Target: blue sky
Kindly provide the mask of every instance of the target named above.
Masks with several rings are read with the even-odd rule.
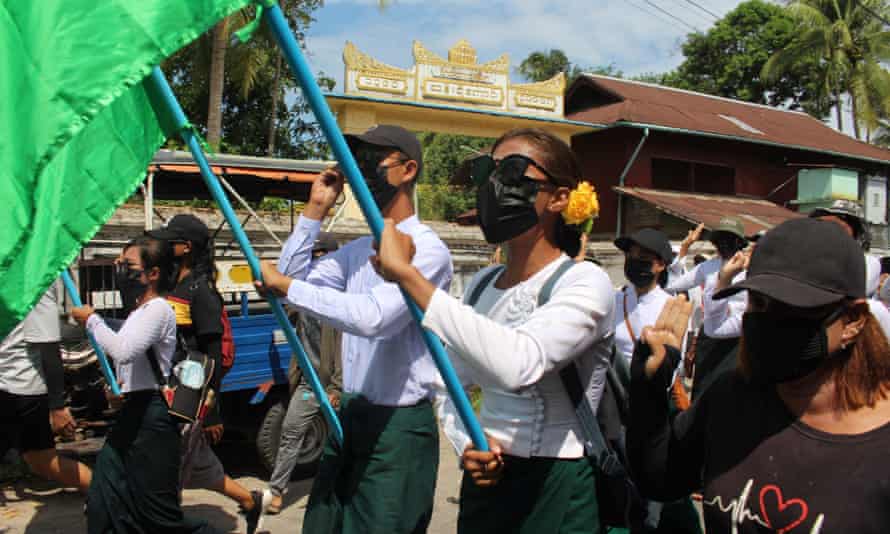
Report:
[[[343,69],[342,50],[347,39],[354,42],[359,49],[382,61],[401,68],[409,68],[413,65],[412,42],[419,39],[431,50],[444,56],[452,45],[461,38],[469,40],[476,48],[479,61],[487,61],[507,52],[514,68],[532,51],[556,48],[564,50],[572,62],[585,66],[613,64],[627,74],[665,71],[678,65],[682,60],[681,45],[690,29],[685,23],[704,32],[713,24],[714,18],[693,3],[721,16],[739,4],[740,0],[497,0],[487,2],[463,0],[398,0],[381,11],[376,0],[326,0],[325,6],[316,12],[316,19],[307,36],[309,60],[314,69],[323,71],[337,81],[336,91],[342,90]],[[673,19],[653,6],[659,7],[683,21]]]

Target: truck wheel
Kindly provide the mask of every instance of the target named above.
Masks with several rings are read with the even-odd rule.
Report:
[[[320,413],[316,413],[312,417],[306,431],[306,435],[298,452],[296,465],[291,475],[292,479],[300,479],[314,475],[327,437],[328,428],[324,418]],[[287,401],[274,403],[269,409],[264,417],[257,434],[256,443],[258,454],[263,465],[271,473],[274,469],[283,422],[287,411]]]

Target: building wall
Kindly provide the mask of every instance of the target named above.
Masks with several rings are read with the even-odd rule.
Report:
[[[859,161],[796,150],[736,141],[709,138],[684,134],[650,131],[648,138],[626,176],[625,185],[631,187],[653,188],[652,169],[653,159],[659,158],[730,167],[734,169],[734,193],[766,199],[795,210],[790,202],[797,197],[797,172],[808,165],[815,166],[833,165],[875,174],[886,174],[885,169]],[[572,146],[580,160],[585,176],[591,177],[600,195],[601,215],[595,227],[598,233],[614,233],[616,227],[618,195],[611,188],[618,185],[621,172],[641,137],[642,130],[635,128],[613,128],[573,137]]]

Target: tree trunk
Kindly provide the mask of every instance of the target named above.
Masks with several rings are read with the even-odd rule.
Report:
[[[218,149],[221,138],[222,100],[224,87],[225,71],[225,58],[228,41],[227,19],[223,19],[214,27],[209,80],[209,92],[207,122],[207,140],[211,147]]]
[[[837,123],[838,131],[842,133],[844,131],[843,126],[842,104],[841,95],[839,88],[835,88],[836,112]]]
[[[277,110],[281,91],[280,80],[282,57],[280,51],[276,55],[275,71],[272,88],[272,102],[268,128],[268,140],[267,157],[274,157],[276,135],[277,131]]]
[[[856,94],[854,94],[851,89],[850,93],[851,103],[851,114],[853,122],[852,124],[854,136],[857,140],[861,139],[859,123],[858,122],[858,110]]]

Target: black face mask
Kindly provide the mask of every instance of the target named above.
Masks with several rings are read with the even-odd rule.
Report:
[[[404,161],[394,165],[386,166],[380,164],[382,160],[386,158],[387,152],[371,150],[361,150],[355,155],[357,163],[372,196],[379,209],[382,210],[386,208],[398,192],[399,188],[389,183],[387,179],[388,169],[399,164],[403,164]]]
[[[767,312],[747,312],[743,315],[742,330],[744,343],[750,362],[752,381],[765,385],[792,381],[806,376],[822,365],[831,355],[828,351],[828,343],[826,326],[834,322],[844,309],[840,308],[821,321],[803,318],[778,318]]]
[[[131,269],[127,264],[118,264],[115,269],[115,283],[120,293],[124,310],[127,314],[136,308],[139,298],[143,296],[147,289],[148,285],[140,280],[141,276],[145,271]]]
[[[534,204],[542,182],[524,176],[529,165],[539,166],[527,157],[519,155],[511,155],[498,162],[486,155],[478,157],[473,161],[471,175],[478,186],[477,195],[477,213],[480,226],[487,242],[497,244],[508,241],[535,226],[539,221]]]
[[[725,236],[725,235],[717,238],[714,242],[714,244],[721,258],[725,259],[729,259],[737,252],[741,250],[744,246],[739,239],[734,236]]]
[[[625,259],[624,273],[628,281],[636,287],[646,287],[650,285],[655,278],[655,274],[652,271],[654,261],[628,257]]]

